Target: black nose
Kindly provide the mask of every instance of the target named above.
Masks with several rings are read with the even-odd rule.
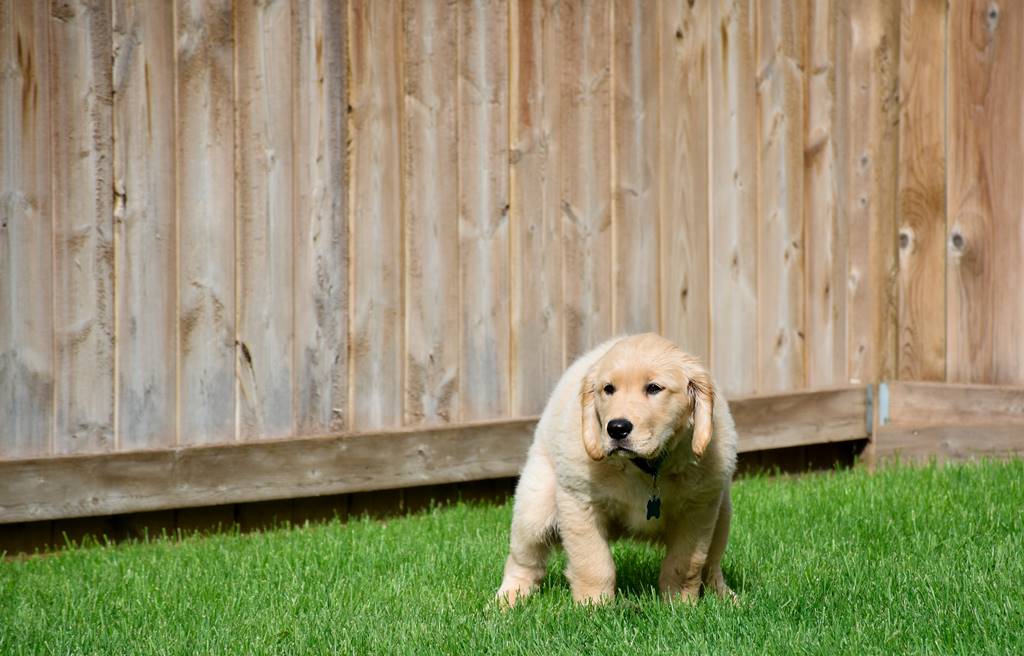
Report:
[[[609,436],[616,440],[622,440],[628,437],[633,427],[632,423],[626,419],[614,419],[608,422],[607,429]]]

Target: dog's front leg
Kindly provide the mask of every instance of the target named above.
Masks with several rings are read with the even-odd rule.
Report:
[[[613,599],[615,587],[615,568],[605,530],[589,504],[560,489],[556,497],[558,512],[558,524],[561,537],[568,559],[566,575],[569,580],[574,600],[581,603],[604,603]]]
[[[719,503],[712,503],[694,509],[686,513],[675,522],[675,532],[669,535],[667,541],[667,553],[662,565],[659,581],[659,587],[663,596],[670,600],[678,599],[689,602],[695,602],[699,595],[703,572],[708,556],[719,511]]]

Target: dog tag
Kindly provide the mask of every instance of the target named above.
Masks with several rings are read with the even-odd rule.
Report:
[[[646,519],[648,520],[655,519],[660,517],[661,499],[657,495],[652,495],[647,502],[647,508]]]

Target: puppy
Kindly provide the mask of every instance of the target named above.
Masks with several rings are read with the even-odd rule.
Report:
[[[718,394],[708,372],[694,359],[671,342],[653,333],[614,338],[579,358],[560,379],[540,419],[516,490],[510,548],[497,598],[511,606],[534,591],[544,576],[550,548],[560,540],[568,555],[567,577],[576,602],[599,603],[614,598],[615,568],[608,542],[625,534],[663,544],[667,550],[659,578],[659,588],[667,599],[696,600],[701,587],[721,596],[733,596],[723,579],[720,563],[727,542],[731,512],[730,485],[735,466],[736,433],[726,400]]]

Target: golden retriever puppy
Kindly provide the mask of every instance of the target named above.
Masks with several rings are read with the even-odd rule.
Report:
[[[735,466],[736,433],[726,400],[719,395],[706,369],[670,341],[653,333],[615,338],[579,358],[560,379],[540,419],[516,490],[510,548],[497,598],[510,606],[534,591],[545,574],[549,550],[559,539],[568,554],[567,575],[575,601],[597,603],[614,598],[615,568],[608,542],[626,534],[664,544],[667,550],[658,584],[665,598],[695,600],[701,588],[722,596],[733,596],[722,577],[720,562],[727,542],[731,512],[730,485]]]

